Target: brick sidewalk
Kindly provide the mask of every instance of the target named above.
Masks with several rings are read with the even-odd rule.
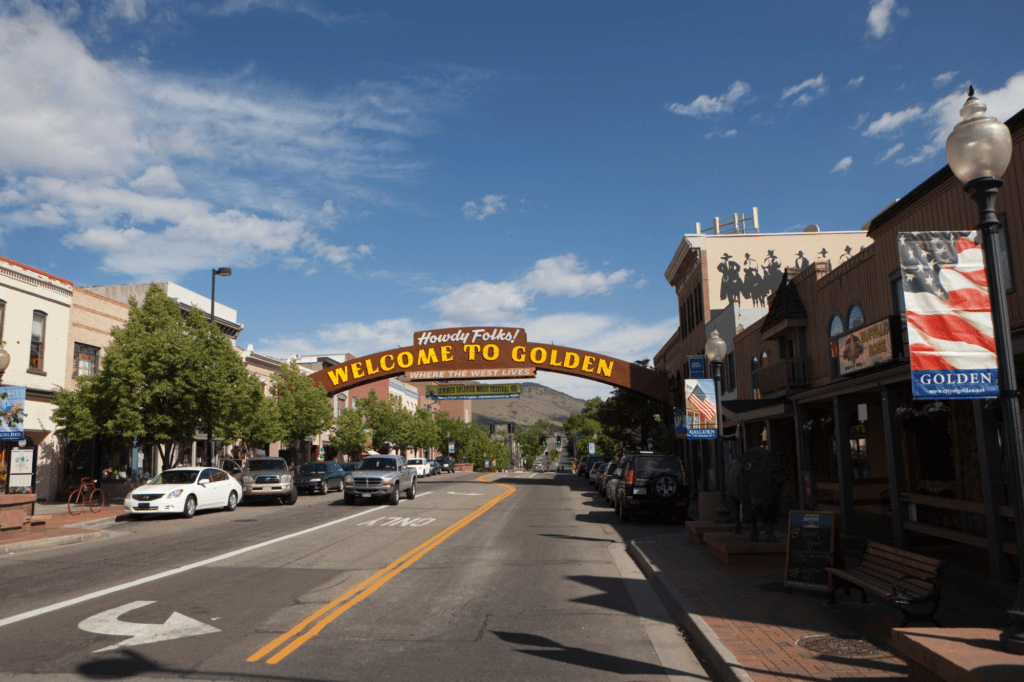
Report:
[[[860,605],[857,593],[835,606],[827,606],[825,595],[795,590],[789,595],[782,588],[782,568],[738,568],[721,565],[702,548],[690,542],[684,532],[634,541],[632,551],[646,573],[652,568],[654,582],[670,583],[682,620],[699,629],[704,622],[704,638],[719,654],[716,668],[728,680],[752,680],[756,682],[791,680],[800,682],[884,678],[907,679],[907,667],[903,660],[888,651],[891,628],[898,624],[900,611],[885,604]],[[795,644],[800,638],[821,635],[861,638],[880,646],[885,651],[874,655],[848,657],[815,653]]]

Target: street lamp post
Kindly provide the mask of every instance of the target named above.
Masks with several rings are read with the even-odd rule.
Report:
[[[720,494],[719,504],[714,523],[728,523],[730,515],[726,500],[726,482],[725,478],[721,423],[722,419],[721,400],[721,368],[727,352],[727,344],[721,337],[717,329],[715,329],[706,343],[705,348],[705,356],[712,362],[716,401],[716,427],[715,454],[716,486]]]
[[[990,303],[992,312],[1002,412],[1014,502],[1016,539],[1018,548],[1024,547],[1024,444],[1022,440],[1017,381],[1005,299],[1005,285],[999,265],[996,239],[1000,224],[995,211],[996,196],[1012,154],[1012,139],[1007,127],[992,117],[984,116],[987,107],[976,98],[971,86],[968,100],[960,111],[963,121],[957,123],[947,139],[946,148],[950,169],[965,185],[979,209],[979,222],[977,228],[981,235]],[[999,635],[1004,648],[1018,654],[1024,654],[1024,575],[1018,577],[1018,589],[1015,603],[1007,610],[1014,623]]]
[[[211,303],[211,321],[219,331],[219,327],[215,321],[215,290],[216,276],[231,276],[232,272],[230,268],[224,267],[212,270]],[[207,434],[207,455],[210,465],[214,464],[213,450],[212,415],[206,428]]]
[[[2,347],[0,347],[0,384],[2,384],[3,375],[8,368],[11,360],[9,352]]]

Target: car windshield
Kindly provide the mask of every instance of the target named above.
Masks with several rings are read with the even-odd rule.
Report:
[[[300,473],[310,474],[313,473],[320,474],[327,473],[329,467],[324,463],[307,463],[301,467]]]
[[[397,470],[397,460],[392,458],[372,457],[363,460],[358,468],[361,470]]]
[[[359,464],[358,462],[347,462],[339,464],[343,471],[350,471],[354,470],[358,468]]]
[[[424,460],[420,459],[412,459],[408,460],[409,464],[415,464],[419,465],[424,463]]]
[[[597,460],[589,464],[590,469],[595,469],[600,466],[603,462],[599,460]]]
[[[150,485],[162,485],[169,484],[174,485],[189,484],[194,483],[199,473],[199,470],[169,470],[160,474],[149,482]]]
[[[252,459],[247,463],[246,468],[250,471],[260,471],[287,470],[287,465],[283,459]]]
[[[635,466],[636,476],[640,478],[649,478],[655,474],[668,472],[679,475],[680,469],[680,464],[679,460],[671,457],[645,457],[636,459]]]

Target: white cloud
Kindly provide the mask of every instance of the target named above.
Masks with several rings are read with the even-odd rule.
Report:
[[[176,194],[185,190],[179,182],[173,169],[167,165],[149,167],[142,176],[128,183],[129,187],[143,193],[158,194]]]
[[[852,164],[852,156],[846,156],[838,162],[836,164],[830,172],[831,173],[842,173],[844,174],[848,171]]]
[[[958,75],[959,71],[949,71],[932,78],[932,82],[935,87],[942,87],[949,84],[956,75]]]
[[[880,118],[873,122],[866,128],[862,134],[863,136],[870,137],[898,132],[902,127],[908,123],[922,118],[926,112],[919,106],[914,106],[898,112],[886,112]]]
[[[780,98],[784,100],[795,94],[803,92],[804,94],[793,103],[796,104],[805,104],[810,101],[825,94],[828,88],[824,83],[824,76],[822,72],[818,77],[808,79],[797,85],[785,89]]]
[[[647,280],[645,279],[641,279],[636,282],[632,285],[634,289],[640,290],[641,289],[647,284]]]
[[[714,137],[723,137],[723,138],[736,136],[738,133],[738,129],[731,129],[724,132],[714,131],[705,134],[705,139],[710,139]]]
[[[193,5],[188,8],[192,11],[213,16],[227,16],[246,13],[256,9],[269,9],[284,13],[292,12],[304,14],[327,25],[365,21],[369,19],[368,15],[361,13],[342,15],[324,9],[321,4],[307,0],[223,0],[218,4],[210,6],[202,5]]]
[[[420,329],[410,318],[396,318],[398,319],[381,320],[371,324],[359,323],[340,323],[327,326],[316,332],[320,342],[330,348],[360,356],[394,348],[411,345],[414,332]]]
[[[860,87],[864,81],[866,77],[862,75],[858,77],[850,79],[847,84],[846,87],[850,89],[854,89]]]
[[[506,205],[503,200],[507,197],[504,195],[498,195],[490,194],[483,197],[479,205],[473,201],[467,201],[461,209],[464,215],[468,219],[482,220],[487,217],[506,210]]]
[[[718,97],[711,97],[707,95],[701,95],[688,105],[676,103],[670,104],[667,108],[674,113],[681,115],[693,116],[698,118],[715,114],[731,112],[740,99],[749,93],[751,88],[748,83],[737,80],[730,87],[726,93]]]
[[[456,324],[467,323],[506,324],[516,315],[526,311],[537,295],[577,297],[582,295],[605,294],[628,279],[632,272],[624,269],[608,273],[589,270],[573,253],[538,260],[530,271],[517,280],[498,282],[479,281],[465,283],[450,289],[430,302],[444,321]]]
[[[314,257],[345,267],[371,252],[370,245],[334,245],[318,233],[331,209],[348,216],[350,205],[362,203],[393,204],[381,181],[402,180],[424,167],[409,155],[406,139],[431,129],[433,114],[459,106],[468,88],[489,74],[440,66],[430,77],[393,82],[366,81],[317,99],[257,77],[254,67],[226,77],[184,75],[150,69],[147,61],[98,60],[64,22],[76,22],[81,10],[67,9],[61,18],[24,1],[0,10],[0,171],[7,177],[0,199],[0,215],[9,230],[45,224],[64,229],[63,245],[97,251],[108,271],[138,276],[142,267],[166,275],[228,262],[242,267],[272,258]],[[93,20],[142,21],[155,2],[120,0],[90,6]],[[188,189],[177,179],[187,171]],[[324,193],[335,198],[320,205]]]
[[[335,212],[335,208],[334,204],[332,200],[326,200],[323,205],[321,209],[322,212],[328,215],[333,215]]]
[[[899,152],[905,147],[904,143],[900,142],[895,145],[888,150],[885,154],[876,161],[876,163],[882,163],[886,161],[893,156]]]
[[[857,121],[853,128],[854,130],[858,128],[869,118],[870,114],[868,113],[864,113],[859,115],[858,116]]]
[[[881,39],[892,30],[892,15],[895,14],[903,18],[909,17],[909,10],[897,6],[895,0],[874,0],[868,14],[867,21],[868,26],[866,35],[876,39]]]

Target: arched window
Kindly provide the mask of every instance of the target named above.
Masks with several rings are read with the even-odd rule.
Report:
[[[751,359],[750,367],[751,375],[751,386],[754,391],[758,390],[757,379],[757,371],[760,367],[759,359],[757,355],[753,355]]]
[[[849,307],[847,329],[851,331],[865,325],[864,314],[859,304],[855,303]]]
[[[845,330],[842,319],[837,313],[831,319],[829,326],[829,338],[835,338],[843,334]]]

